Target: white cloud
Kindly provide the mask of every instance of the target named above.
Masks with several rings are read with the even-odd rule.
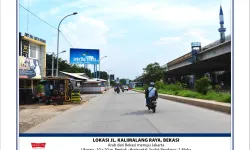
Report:
[[[218,22],[219,4],[214,6],[206,7],[192,6],[192,5],[176,3],[177,4],[171,4],[166,1],[157,1],[145,2],[137,3],[133,1],[125,1],[128,3],[126,4],[114,1],[113,5],[105,4],[101,4],[97,3],[96,8],[94,8],[84,12],[83,13],[89,16],[101,16],[107,19],[119,20],[124,19],[139,18],[147,20],[161,22],[168,25],[173,25],[173,27],[180,27],[199,26],[203,25],[206,26],[213,25]],[[225,16],[230,16],[229,12],[230,8],[230,5],[225,5],[223,8]],[[84,7],[84,1],[80,1],[83,3],[78,5],[78,7]],[[229,20],[225,21],[229,24]]]
[[[91,18],[87,18],[83,16],[79,16],[74,22],[70,22],[61,26],[61,30],[68,39],[68,40],[72,42],[72,46],[73,45],[76,47],[83,47],[87,48],[94,47],[98,48],[99,46],[97,45],[103,45],[107,44],[107,35],[106,35],[109,30],[109,29],[105,23],[103,21]]]
[[[152,44],[159,45],[176,45],[176,43],[181,44],[182,44],[186,45],[191,43],[192,42],[201,42],[203,46],[204,46],[212,42],[214,42],[213,41],[205,37],[207,36],[204,36],[208,34],[205,30],[197,28],[190,28],[182,35],[178,37],[163,37],[161,38],[157,41]]]
[[[219,3],[216,5],[194,5],[182,3],[171,3],[168,1],[146,1],[128,0],[124,1],[102,0],[77,0],[79,1],[70,2],[66,4],[59,6],[60,9],[71,8],[83,10],[81,13],[91,18],[94,17],[99,17],[106,20],[115,20],[115,21],[127,19],[138,19],[138,18],[151,21],[160,22],[159,25],[166,26],[170,26],[174,28],[186,28],[192,26],[196,27],[205,26],[210,26],[218,23]],[[223,7],[225,18],[226,24],[230,27],[230,5],[228,0],[222,0],[221,2]],[[209,3],[209,1],[205,3]]]
[[[49,10],[49,14],[51,15],[55,15],[59,13],[60,9],[59,7],[55,7],[57,8],[53,8]]]
[[[203,46],[214,41],[214,37],[219,37],[219,35],[211,36],[210,30],[214,30],[215,34],[219,26],[219,15],[219,5],[210,5],[206,7],[193,6],[188,4],[179,4],[181,3],[172,4],[167,1],[153,1],[149,2],[132,0],[123,1],[105,0],[78,0],[58,7],[49,11],[45,12],[44,18],[50,13],[53,16],[58,17],[58,11],[65,12],[65,6],[78,9],[84,8],[82,12],[78,10],[78,18],[61,26],[61,30],[70,43],[75,47],[84,48],[99,48],[102,56],[106,55],[109,57],[102,60],[102,66],[101,70],[112,70],[115,75],[120,77],[135,76],[135,74],[142,72],[142,68],[154,61],[164,64],[190,51],[191,50],[190,43],[193,42],[201,42]],[[170,34],[168,38],[163,35],[159,35],[159,40],[154,42],[152,47],[147,47],[152,43],[139,43],[135,46],[128,44],[129,45],[110,44],[108,39],[113,38],[124,38],[127,32],[126,25],[120,26],[115,30],[106,24],[107,22],[112,23],[126,20],[127,19],[141,19],[154,22],[158,25],[173,31],[180,28],[182,29],[183,33],[178,33],[179,35]],[[228,33],[230,29],[230,14],[229,16],[230,8],[227,1],[223,0],[222,4],[225,17],[225,23]],[[69,50],[70,47],[61,35],[60,37],[60,51],[65,50]],[[56,50],[56,40],[54,40],[49,48],[52,52]],[[59,55],[64,59],[68,59],[69,53]],[[217,24],[218,26],[214,29]]]
[[[189,30],[185,33],[184,34],[185,39],[189,39],[188,40],[189,43],[194,42],[201,42],[203,46],[204,46],[214,41],[211,41],[213,40],[207,39],[205,35],[209,34],[205,31],[206,30],[200,29],[190,28],[192,29],[187,29]]]
[[[120,31],[108,34],[108,38],[110,39],[111,38],[123,38],[128,31],[124,30],[120,30]]]
[[[160,39],[160,40],[153,43],[153,44],[158,45],[163,45],[172,44],[180,41],[182,39],[179,37],[163,37],[161,38]]]
[[[68,41],[72,44],[74,48],[91,48],[102,49],[107,43],[107,35],[106,35],[109,30],[108,26],[102,21],[97,19],[89,18],[83,16],[79,16],[74,22],[70,22],[61,25],[60,29]],[[59,51],[65,50],[69,50],[71,47],[64,38],[60,35],[60,44]],[[52,52],[56,52],[56,37],[53,37],[51,43],[48,43],[49,47],[48,46],[48,51]],[[64,59],[69,60],[68,55],[69,57],[69,52],[59,55]]]

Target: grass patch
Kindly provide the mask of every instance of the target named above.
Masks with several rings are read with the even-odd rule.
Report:
[[[226,93],[222,92],[208,91],[209,92],[205,95],[203,95],[195,91],[185,89],[181,89],[178,87],[171,85],[172,86],[167,85],[163,87],[157,90],[160,94],[164,94],[180,96],[185,97],[194,98],[208,100],[214,100],[220,102],[231,103],[231,97],[230,93]],[[137,90],[145,90],[142,88],[134,88]]]
[[[142,90],[143,92],[144,88],[142,87],[137,87],[133,89],[138,90]]]

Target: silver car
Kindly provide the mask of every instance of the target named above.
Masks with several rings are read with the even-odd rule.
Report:
[[[128,91],[128,86],[123,86],[124,90]]]

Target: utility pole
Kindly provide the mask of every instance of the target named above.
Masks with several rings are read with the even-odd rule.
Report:
[[[54,52],[52,52],[52,78],[54,75]]]

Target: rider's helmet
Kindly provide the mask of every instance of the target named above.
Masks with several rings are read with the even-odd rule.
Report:
[[[154,82],[150,82],[150,86],[153,87],[154,87],[155,83],[154,85]]]

